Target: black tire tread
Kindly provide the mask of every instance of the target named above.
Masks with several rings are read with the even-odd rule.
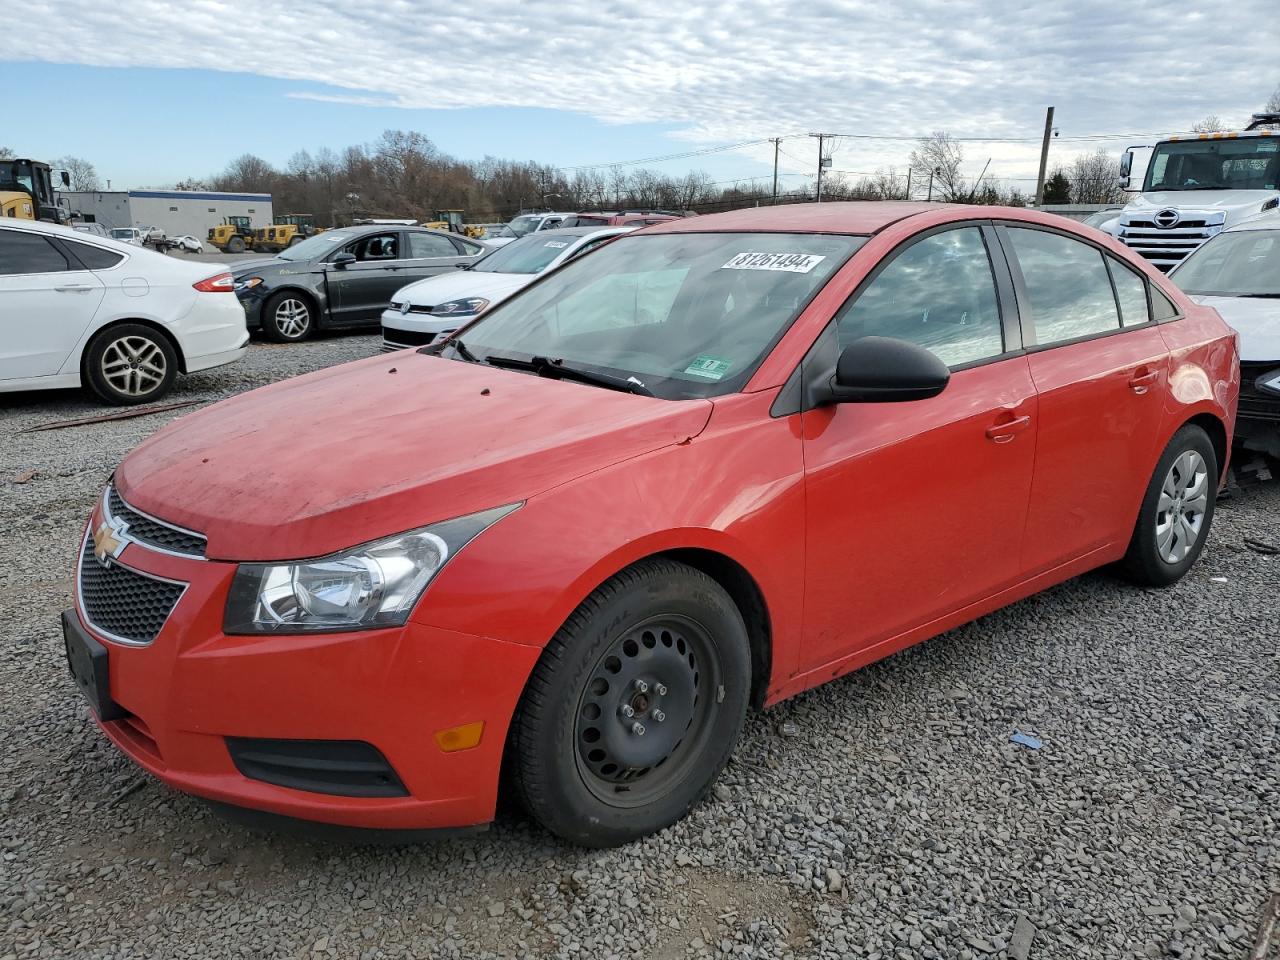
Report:
[[[548,809],[549,802],[544,785],[536,774],[544,771],[538,762],[537,743],[529,734],[536,725],[530,720],[544,716],[553,706],[549,692],[550,678],[565,666],[572,641],[589,630],[594,619],[606,605],[629,589],[641,586],[651,578],[661,576],[679,576],[691,579],[707,589],[723,594],[730,607],[737,608],[720,584],[702,571],[674,560],[663,558],[649,558],[622,570],[597,587],[573,612],[547,644],[531,674],[512,722],[510,744],[513,749],[511,780],[519,802],[537,820],[546,824],[539,812]],[[685,813],[701,800],[732,753],[734,743],[728,743],[715,765],[715,773],[696,797],[691,797],[685,808]]]

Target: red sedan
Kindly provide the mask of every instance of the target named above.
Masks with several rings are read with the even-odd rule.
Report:
[[[124,459],[93,513],[80,550],[75,608],[63,616],[70,666],[108,738],[162,781],[235,810],[386,831],[479,826],[493,817],[502,768],[537,822],[585,845],[618,845],[673,823],[704,795],[734,748],[747,708],[769,705],[1103,564],[1144,585],[1169,585],[1184,575],[1204,547],[1229,450],[1238,389],[1237,339],[1214,311],[1195,305],[1147,263],[1102,234],[1032,210],[888,203],[829,204],[740,211],[666,223],[621,238],[545,276],[441,345],[371,358],[287,381],[220,403],[167,427]]]

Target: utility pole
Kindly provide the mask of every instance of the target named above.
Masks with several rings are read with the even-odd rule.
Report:
[[[775,151],[773,169],[772,205],[776,205],[778,200],[778,169],[780,142],[780,138],[772,138],[775,145]]]
[[[909,201],[911,198],[911,187],[912,171],[909,166],[907,177],[906,188],[904,199]]]
[[[930,175],[928,185],[927,198],[927,202],[932,202],[932,190],[935,173],[937,168],[936,167],[930,170]]]
[[[1050,105],[1047,109],[1037,183],[1036,196],[1036,207],[1043,206],[1043,201],[1049,144],[1052,132],[1054,112],[1054,107]]]
[[[829,166],[830,160],[824,156],[824,141],[828,139],[834,139],[835,134],[814,133],[810,133],[809,136],[817,138],[818,142],[818,159],[816,193],[816,198],[815,202],[821,202],[822,190],[822,175],[824,167]]]

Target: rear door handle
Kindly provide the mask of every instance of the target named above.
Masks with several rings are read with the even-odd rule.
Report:
[[[1159,370],[1142,373],[1136,373],[1129,381],[1129,385],[1137,395],[1144,395],[1152,385],[1153,386],[1159,381]]]
[[[993,425],[985,429],[986,437],[997,443],[1006,443],[1014,439],[1017,434],[1029,428],[1032,418],[1028,415],[1024,415],[1005,422]]]
[[[76,292],[78,293],[89,292],[94,288],[90,285],[67,285],[65,286],[58,286],[53,289],[58,292]]]

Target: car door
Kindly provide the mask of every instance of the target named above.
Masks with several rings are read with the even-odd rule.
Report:
[[[50,376],[60,371],[92,321],[106,291],[103,283],[93,272],[68,255],[62,246],[37,232],[0,228],[0,380]]]
[[[332,320],[337,324],[357,324],[377,319],[390,301],[392,294],[406,284],[404,232],[393,230],[364,236],[345,245],[340,252],[355,256],[355,262],[343,265],[326,262],[326,278],[330,296]]]
[[[840,350],[864,336],[888,336],[917,343],[936,353],[951,369],[950,382],[938,397],[908,402],[844,403],[810,409],[803,414],[807,528],[803,661],[809,669],[885,643],[900,634],[988,596],[1020,579],[1018,562],[1034,464],[1037,400],[1026,357],[1022,354],[1010,279],[992,227],[970,223],[924,233],[891,255],[836,314],[834,333]]]
[[[1131,536],[1138,504],[1150,476],[1164,414],[1162,399],[1168,380],[1169,352],[1156,324],[1152,321],[1145,278],[1099,247],[1077,237],[1038,226],[1006,224],[998,232],[1012,268],[1031,372],[1039,396],[1040,422],[1036,463],[1022,562],[1030,575],[1073,561]]]
[[[407,258],[402,269],[403,285],[432,276],[451,272],[477,259],[480,250],[470,254],[463,252],[467,245],[442,234],[413,231],[407,233]]]

